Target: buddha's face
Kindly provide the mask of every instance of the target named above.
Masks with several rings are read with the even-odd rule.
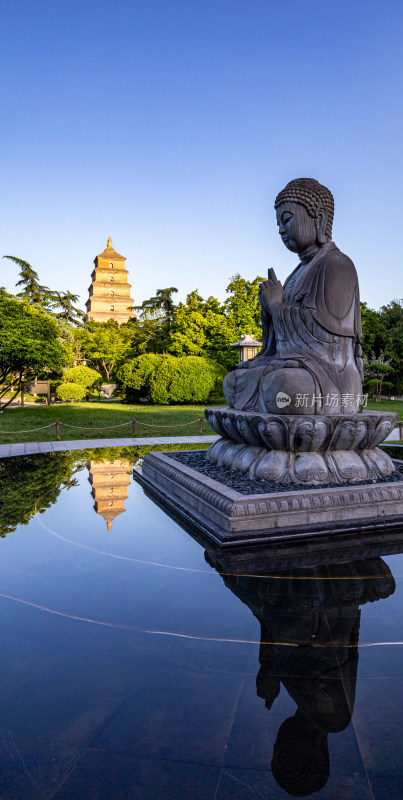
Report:
[[[309,215],[304,206],[298,203],[290,202],[284,202],[276,209],[277,223],[282,241],[289,250],[296,253],[300,253],[317,243],[317,227],[315,219]]]

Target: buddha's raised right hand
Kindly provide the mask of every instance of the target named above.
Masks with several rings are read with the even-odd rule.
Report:
[[[262,308],[266,313],[270,313],[274,305],[280,305],[283,301],[283,288],[281,283],[276,277],[274,269],[268,269],[268,280],[259,284],[259,301]]]

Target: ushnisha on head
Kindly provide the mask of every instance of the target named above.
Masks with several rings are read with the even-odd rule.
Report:
[[[334,199],[331,191],[314,179],[306,178],[300,178],[289,182],[286,186],[276,197],[275,204],[279,232],[286,247],[293,252],[297,252],[300,256],[318,249],[331,240],[334,211]]]

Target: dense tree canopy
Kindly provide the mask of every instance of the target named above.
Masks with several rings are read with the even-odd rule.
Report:
[[[382,380],[383,387],[389,389],[397,394],[403,394],[403,300],[394,300],[377,311],[368,308],[365,302],[361,304],[363,332],[363,338],[362,342],[364,355],[368,364],[367,371],[371,362],[386,365],[392,368],[393,372],[389,369],[388,381]],[[377,376],[372,378],[373,382]]]
[[[381,338],[381,326],[379,313],[369,308],[366,303],[361,303],[361,315],[363,336],[362,341],[363,356],[369,359],[372,353],[379,349]]]
[[[237,274],[233,276],[227,288],[227,297],[223,303],[213,296],[204,299],[195,289],[188,294],[185,301],[175,305],[173,296],[178,290],[174,286],[156,290],[154,295],[135,307],[139,315],[120,326],[112,320],[102,323],[91,320],[82,325],[84,313],[76,305],[79,297],[70,291],[54,291],[40,283],[38,274],[29,263],[13,256],[6,256],[19,267],[18,294],[15,298],[2,290],[0,295],[3,304],[0,352],[0,378],[5,384],[3,394],[7,393],[12,383],[17,390],[22,378],[37,372],[42,378],[50,373],[61,376],[62,368],[84,360],[99,372],[106,381],[115,380],[123,365],[145,354],[169,354],[177,358],[204,357],[219,364],[227,370],[235,367],[238,357],[237,349],[229,347],[244,334],[252,334],[258,341],[262,338],[261,315],[258,292],[262,276],[250,281]],[[363,335],[362,344],[367,381],[372,380],[374,386],[378,375],[370,371],[369,364],[385,364],[389,366],[387,381],[383,378],[380,386],[397,394],[403,393],[403,300],[394,300],[377,311],[361,303]],[[11,304],[6,314],[6,303]]]
[[[109,383],[116,368],[124,359],[130,348],[130,342],[125,340],[124,336],[121,333],[118,324],[112,320],[102,323],[91,320],[83,328],[77,329],[76,338],[79,341],[86,358],[104,377]]]
[[[0,461],[0,481],[2,489],[0,495],[0,536],[4,537],[16,529],[18,525],[26,525],[35,514],[42,513],[54,504],[63,488],[68,489],[77,484],[73,474],[84,465],[76,465],[77,455],[71,452],[59,453],[38,454],[33,457],[15,457]]]
[[[167,342],[166,350],[176,356],[206,356],[215,360],[224,365],[227,369],[236,364],[236,353],[230,348],[230,344],[235,341],[236,329],[223,308],[215,298],[210,297],[205,301],[196,291],[189,294],[186,299],[186,303],[180,303],[174,312]]]
[[[20,267],[19,279],[16,283],[16,287],[22,287],[21,291],[17,294],[17,298],[27,300],[30,304],[54,314],[56,319],[74,325],[80,324],[85,315],[76,305],[79,296],[68,291],[65,292],[52,290],[47,287],[40,284],[38,274],[28,262],[13,256],[6,255],[2,258],[7,258]]]
[[[169,306],[163,304],[161,299],[172,293],[173,289],[157,290],[156,295],[140,305],[140,316],[115,329],[114,333],[117,355],[111,368],[115,373],[126,361],[146,353],[162,354],[166,352],[177,357],[202,356],[218,362],[228,370],[236,365],[238,357],[237,350],[229,346],[244,334],[251,334],[260,341],[262,334],[258,293],[261,276],[249,282],[237,274],[231,280],[227,288],[227,299],[222,303],[215,297],[203,298],[196,289],[188,294],[185,301],[175,306],[170,302]],[[362,346],[366,363],[377,362],[386,356],[394,371],[383,387],[388,388],[391,380],[394,392],[403,392],[403,301],[394,301],[378,311],[369,308],[365,303],[361,303],[363,328]],[[88,323],[81,334],[78,329],[76,335],[82,342],[83,353],[92,360],[95,366],[102,371],[98,353],[98,362],[93,358],[85,343],[87,339],[86,332],[95,323]],[[115,323],[96,323],[102,330]]]
[[[46,312],[30,305],[27,301],[22,301],[3,292],[0,295],[0,383],[4,385],[0,390],[0,399],[12,391],[12,394],[4,405],[8,405],[20,390],[22,381],[31,379],[38,373],[49,373],[61,370],[66,357],[66,352],[59,335],[58,327],[54,319]]]
[[[260,307],[258,297],[259,284],[263,279],[258,277],[253,281],[248,281],[235,274],[227,288],[228,297],[224,303],[211,296],[205,300],[196,289],[188,294],[185,302],[170,308],[169,317],[160,313],[157,319],[151,319],[146,310],[152,308],[156,299],[169,290],[157,290],[156,297],[144,302],[141,307],[142,313],[136,324],[136,336],[132,337],[130,355],[134,357],[145,352],[161,353],[166,352],[179,357],[186,356],[205,356],[218,362],[228,369],[234,367],[237,362],[238,355],[236,350],[230,348],[230,344],[238,340],[245,333],[251,333],[257,338],[261,337]]]
[[[395,380],[394,381],[395,386],[399,393],[403,393],[403,300],[395,300],[383,307],[379,313],[381,321],[382,339],[385,355],[389,360],[394,369]]]
[[[244,279],[237,273],[232,279],[226,290],[229,296],[224,303],[224,307],[228,317],[240,338],[242,334],[253,334],[257,339],[261,339],[262,334],[261,321],[261,309],[258,296],[259,286],[265,279],[258,276],[252,281],[248,281]]]
[[[394,371],[392,366],[381,361],[373,362],[366,365],[364,388],[371,394],[375,396],[380,396],[383,390],[393,388],[393,382],[385,379],[391,378]]]
[[[178,289],[174,287],[170,287],[163,289],[159,289],[156,291],[156,295],[146,300],[139,306],[133,306],[134,310],[139,311],[141,319],[146,319],[163,317],[170,321],[172,317],[175,307],[172,297],[172,294],[177,293]]]

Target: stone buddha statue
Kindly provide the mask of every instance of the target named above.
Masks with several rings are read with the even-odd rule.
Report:
[[[279,232],[286,247],[298,255],[300,262],[282,286],[273,269],[269,269],[268,280],[260,285],[259,296],[262,312],[263,342],[261,352],[253,359],[241,364],[224,379],[224,394],[230,407],[240,410],[279,414],[319,414],[331,415],[357,413],[360,409],[360,396],[362,391],[361,324],[358,278],[353,262],[338,249],[331,239],[334,210],[334,200],[330,190],[313,179],[302,178],[291,181],[278,195],[275,204]]]

